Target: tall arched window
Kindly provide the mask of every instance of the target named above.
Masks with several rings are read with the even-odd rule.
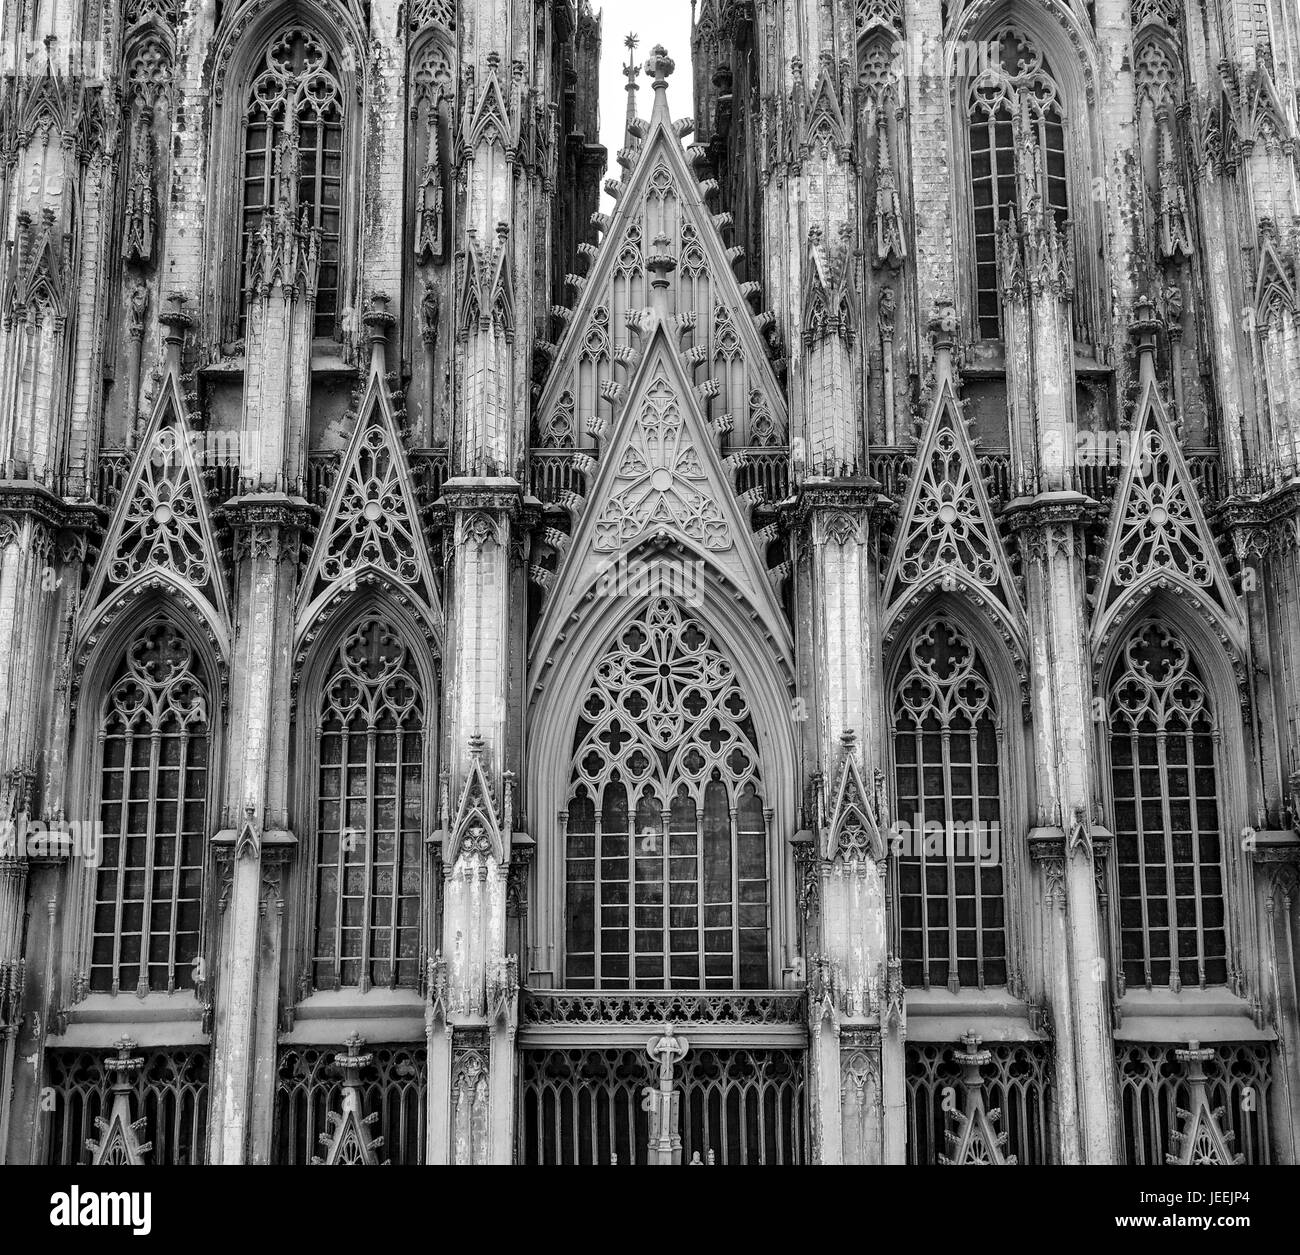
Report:
[[[596,667],[581,707],[575,737],[566,827],[566,985],[571,988],[765,988],[769,982],[767,823],[756,736],[748,703],[731,663],[718,651],[701,625],[671,600],[658,597],[622,628]]]
[[[169,992],[194,986],[194,961],[199,954],[210,762],[209,697],[188,641],[174,625],[161,617],[146,624],[131,642],[104,704],[99,728],[98,807],[102,844],[96,884],[90,983],[92,991]]]
[[[283,194],[289,198],[294,222],[304,220],[320,232],[320,258],[315,308],[315,334],[324,338],[335,335],[338,315],[344,115],[342,90],[324,40],[304,27],[292,27],[281,32],[270,44],[262,71],[254,76],[247,94],[244,118],[241,259],[241,302],[246,302],[249,238],[260,228],[264,214]]]
[[[897,859],[897,896],[903,979],[908,986],[962,988],[1005,985],[1007,977],[1002,824],[1002,739],[992,686],[978,650],[955,622],[940,617],[918,630],[898,671],[892,694],[893,741],[898,819],[908,832]]]
[[[409,664],[407,647],[377,614],[371,613],[342,641],[328,671],[320,698],[317,739],[313,978],[317,990],[353,986],[413,987],[418,983],[423,862],[425,717],[423,694]]]
[[[1115,832],[1123,974],[1126,987],[1205,987],[1227,983],[1227,954],[1219,776],[1219,735],[1206,689],[1183,640],[1168,626],[1148,622],[1129,635],[1112,674],[1108,705],[1108,736]]]
[[[1042,51],[1025,33],[1006,27],[990,41],[991,60],[972,81],[967,102],[975,255],[978,328],[981,339],[997,339],[1002,331],[996,248],[997,224],[1022,211],[1036,195],[1062,229],[1069,216],[1067,164],[1063,106],[1055,79]]]

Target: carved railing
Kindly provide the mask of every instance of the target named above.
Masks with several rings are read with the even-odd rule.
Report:
[[[1115,1045],[1116,1063],[1126,1159],[1134,1165],[1164,1165],[1170,1153],[1176,1152],[1188,1109],[1192,1106],[1187,1066],[1179,1060],[1180,1048],[1167,1044],[1138,1044],[1123,1042]],[[1272,1047],[1269,1043],[1215,1045],[1211,1057],[1202,1065],[1210,1107],[1220,1110],[1222,1131],[1229,1135],[1232,1150],[1242,1154],[1248,1165],[1265,1165],[1271,1162],[1272,1138],[1269,1121],[1272,1074]]]
[[[895,447],[876,447],[871,450],[868,459],[868,472],[880,485],[885,494],[900,502],[907,489],[914,450]],[[1123,461],[1117,456],[1081,460],[1078,465],[1080,491],[1104,504],[1109,502],[1123,470]],[[1207,503],[1221,501],[1231,488],[1223,471],[1221,456],[1217,450],[1184,450],[1190,474],[1202,483],[1202,501]],[[1010,452],[1006,451],[982,451],[977,455],[980,468],[988,483],[991,499],[995,505],[1005,505],[1013,495]]]
[[[756,489],[765,501],[775,503],[787,497],[790,491],[789,450],[785,445],[729,449],[724,456],[735,467],[734,482],[737,494]],[[530,485],[532,493],[542,501],[556,501],[564,491],[586,496],[591,488],[591,478],[581,466],[593,455],[582,450],[566,449],[534,449],[530,455]]]
[[[522,990],[520,1026],[547,1026],[645,1025],[650,1029],[671,1022],[680,1028],[695,1025],[787,1027],[806,1023],[805,994],[798,990],[758,991],[612,991]]]
[[[565,449],[561,450],[533,450],[529,460],[531,493],[544,502],[555,502],[563,492],[570,492],[585,497],[588,489],[587,475],[574,463],[577,450]]]
[[[193,1165],[205,1162],[209,1095],[209,1059],[207,1049],[178,1048],[141,1051],[145,1062],[131,1077],[131,1112],[142,1121],[140,1139],[151,1144],[146,1161],[151,1165]],[[96,1136],[96,1121],[107,1117],[112,1106],[110,1069],[106,1066],[106,1051],[78,1050],[51,1050],[47,1056],[47,1080],[50,1103],[45,1125],[44,1162],[62,1167],[87,1165],[92,1158],[86,1142]]]
[[[201,450],[195,454],[211,502],[222,503],[249,490],[238,456],[222,451]],[[410,450],[408,454],[420,505],[427,506],[438,499],[448,475],[448,455],[444,448]],[[290,486],[301,494],[312,504],[324,509],[337,477],[343,456],[341,451],[309,453],[306,474],[302,483]],[[134,454],[125,450],[104,450],[100,456],[96,481],[96,502],[107,509],[113,509],[133,465]]]
[[[740,464],[735,475],[736,492],[743,493],[752,489],[758,490],[766,502],[773,504],[782,501],[790,495],[789,449],[784,446],[739,449],[730,451],[727,457],[735,457]]]

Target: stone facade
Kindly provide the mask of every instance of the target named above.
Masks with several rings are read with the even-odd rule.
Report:
[[[498,0],[86,0],[66,6],[6,6],[0,106],[0,1030],[0,1163],[1296,1162],[1300,1119],[1300,419],[1295,2],[1216,0],[1209,23],[1176,2],[701,0],[691,40],[696,119],[669,115],[670,54],[629,55],[622,176],[608,180],[595,126],[601,20],[586,7]]]

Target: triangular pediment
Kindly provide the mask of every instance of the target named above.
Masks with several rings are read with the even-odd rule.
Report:
[[[886,848],[876,817],[874,802],[865,785],[857,753],[851,742],[845,748],[838,786],[826,832],[826,844],[822,855],[829,859],[839,858],[847,862],[870,859],[879,862],[885,858]]]
[[[1021,636],[1022,610],[979,466],[950,378],[940,380],[925,432],[915,454],[914,468],[901,508],[885,583],[886,627],[935,590],[960,593],[991,610],[1002,626]]]
[[[309,626],[329,603],[365,585],[374,585],[411,604],[439,641],[442,633],[441,609],[420,517],[414,480],[385,381],[373,371],[355,425],[334,483],[299,592],[299,630]]]
[[[443,857],[448,866],[454,865],[460,854],[503,862],[507,858],[510,836],[505,829],[511,826],[509,789],[507,781],[507,796],[503,803],[503,815],[499,820],[493,788],[483,764],[483,744],[481,738],[473,737],[469,747],[469,768],[462,787],[455,817],[449,823],[445,820]]]
[[[196,442],[175,375],[168,373],[114,510],[102,550],[89,587],[85,604],[88,609],[162,581],[195,606],[223,640],[228,636],[229,615],[225,579],[195,451]],[[82,619],[86,625],[94,622],[93,612]]]
[[[741,251],[727,247],[719,231],[731,222],[728,214],[712,214],[677,133],[686,124],[674,124],[659,99],[640,145],[588,275],[570,277],[578,294],[573,310],[556,309],[567,325],[557,347],[551,350],[554,364],[534,410],[534,441],[543,446],[593,450],[600,432],[617,422],[620,390],[627,387],[645,343],[637,329],[653,300],[653,283],[662,282],[662,316],[680,331],[680,348],[691,355],[690,382],[701,387],[701,404],[706,418],[727,436],[727,450],[786,444],[788,427],[785,399],[771,365],[762,333],[772,315],[756,313],[751,301],[759,286],[739,283],[733,269]]]
[[[1212,607],[1215,623],[1239,646],[1243,630],[1238,602],[1200,502],[1200,492],[1194,482],[1154,380],[1145,381],[1130,438],[1121,480],[1114,498],[1100,579],[1096,591],[1093,624],[1094,641],[1102,642],[1134,606],[1156,591],[1187,594],[1196,608]]]
[[[552,638],[582,601],[590,596],[630,594],[636,580],[671,580],[673,563],[687,596],[709,570],[743,595],[771,638],[788,653],[790,631],[748,520],[748,507],[737,498],[716,446],[717,437],[705,419],[666,326],[654,319],[647,346],[615,428],[608,434],[591,489],[559,568],[534,636],[533,657],[547,657]]]

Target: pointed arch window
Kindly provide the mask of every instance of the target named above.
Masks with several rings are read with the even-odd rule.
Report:
[[[768,810],[765,806],[757,740],[748,702],[732,664],[715,646],[701,624],[672,600],[658,597],[622,629],[598,663],[581,706],[575,737],[566,825],[566,986],[573,988],[635,989],[766,988],[769,974]]]
[[[1228,983],[1224,877],[1222,864],[1219,735],[1206,687],[1183,639],[1170,627],[1149,622],[1136,629],[1126,641],[1112,674],[1108,698],[1108,737],[1118,876],[1122,971],[1125,987],[1158,988],[1204,987]]]
[[[1003,812],[1002,730],[986,666],[969,637],[951,619],[939,618],[922,628],[911,642],[892,689],[892,731],[898,820],[909,834],[897,856],[897,900],[903,979],[911,987],[981,988],[1007,984],[1004,871],[1001,832]]]
[[[403,642],[376,614],[368,614],[341,643],[327,673],[319,701],[316,767],[316,862],[313,889],[313,983],[318,990],[351,986],[416,987],[419,975],[423,862],[425,701]]]
[[[996,238],[1000,223],[1025,211],[1035,197],[1062,230],[1069,217],[1065,111],[1057,82],[1041,49],[1025,33],[1007,27],[990,41],[990,61],[972,81],[966,102],[974,234],[974,261],[978,328],[981,339],[997,339],[1002,333]]]
[[[241,230],[241,328],[246,320],[247,270],[253,234],[260,229],[265,213],[284,199],[294,219],[320,232],[319,262],[315,306],[315,334],[320,337],[335,336],[338,321],[344,136],[344,96],[333,60],[323,39],[304,27],[289,27],[270,43],[261,71],[254,75],[246,96],[241,163],[243,184]]]
[[[198,673],[192,648],[182,633],[164,618],[146,624],[130,643],[103,705],[98,737],[98,815],[101,826],[100,862],[96,873],[90,981],[92,991],[170,992],[194,987],[194,961],[199,955],[211,748],[209,692]]]

